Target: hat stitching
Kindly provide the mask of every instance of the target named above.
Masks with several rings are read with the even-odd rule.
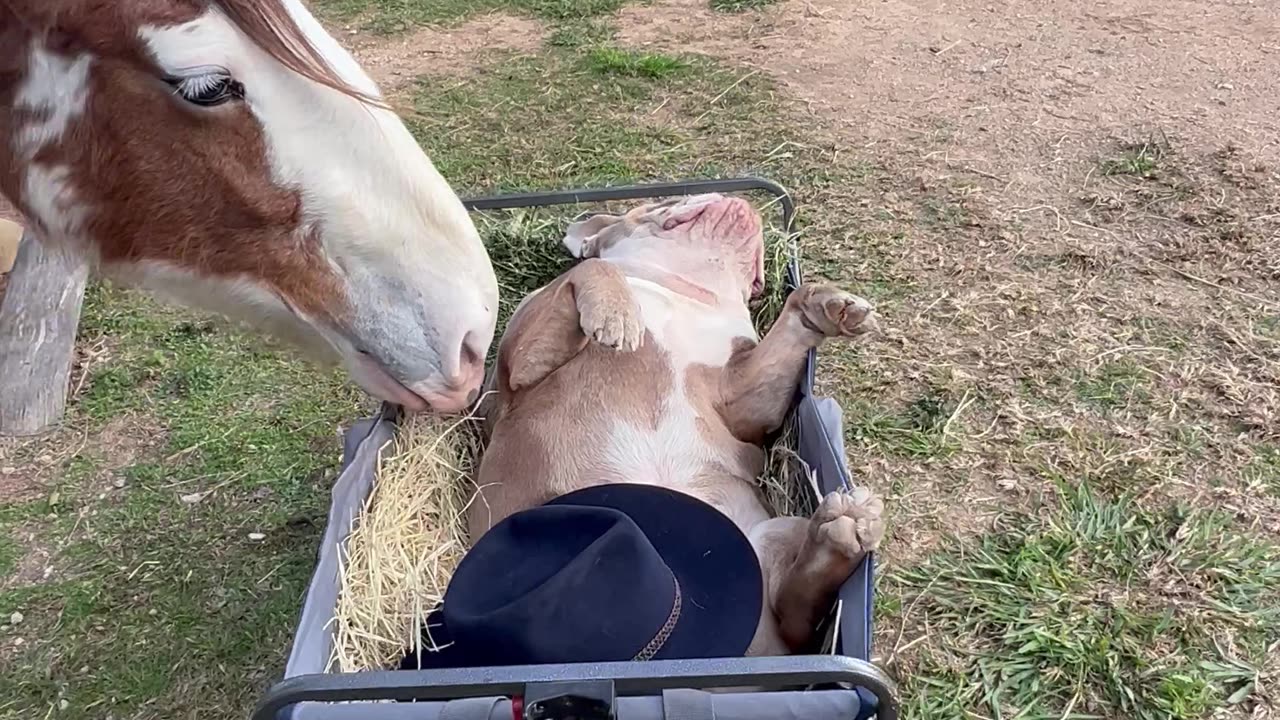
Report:
[[[678,624],[682,606],[682,593],[678,579],[674,578],[675,595],[672,610],[666,622],[644,648],[634,657],[632,661],[644,661],[651,660],[662,648]]]

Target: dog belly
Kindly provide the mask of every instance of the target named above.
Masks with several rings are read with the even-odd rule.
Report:
[[[674,381],[657,424],[641,426],[623,418],[612,417],[602,446],[599,482],[635,482],[659,485],[693,495],[725,513],[745,532],[769,516],[752,481],[763,463],[763,451],[757,458],[724,428],[719,417],[705,417],[706,410],[691,402],[685,382],[690,366],[723,367],[733,352],[734,341],[742,337],[757,338],[746,306],[714,307],[696,301],[649,280],[631,277],[627,279],[640,305],[649,337],[667,353]]]
[[[752,481],[757,472],[745,459],[740,442],[726,448],[712,441],[705,429],[718,418],[700,418],[696,409],[686,400],[682,388],[677,387],[669,399],[657,428],[642,428],[624,420],[614,419],[602,446],[600,482],[629,482],[661,485],[699,498],[727,515],[745,532],[769,517]]]

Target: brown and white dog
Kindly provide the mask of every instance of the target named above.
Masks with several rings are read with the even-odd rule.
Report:
[[[870,303],[826,284],[806,284],[789,296],[780,317],[762,341],[757,338],[747,302],[763,289],[763,239],[759,214],[744,200],[712,194],[642,206],[620,216],[601,214],[571,226],[564,243],[582,262],[521,302],[501,339],[492,393],[483,409],[491,436],[477,476],[482,496],[469,513],[471,536],[476,539],[502,518],[583,487],[614,482],[651,482],[701,498],[734,520],[757,550],[765,581],[765,609],[749,654],[778,654],[800,651],[830,608],[835,591],[883,536],[882,502],[865,490],[827,495],[812,518],[770,517],[754,482],[765,467],[764,438],[782,425],[801,379],[807,352],[828,338],[860,336],[876,327]]]

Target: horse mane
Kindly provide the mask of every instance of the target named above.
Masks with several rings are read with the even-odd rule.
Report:
[[[215,5],[257,45],[275,59],[302,76],[368,104],[384,108],[388,106],[381,98],[357,89],[342,79],[305,35],[289,13],[282,0],[211,0]]]

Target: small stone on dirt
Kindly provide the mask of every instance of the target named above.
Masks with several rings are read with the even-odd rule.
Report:
[[[265,539],[265,534],[258,532],[252,532],[248,534],[248,539],[252,541],[261,541]]]
[[[180,500],[185,504],[195,504],[200,502],[208,496],[209,491],[204,491],[181,495]]]
[[[11,615],[9,620],[11,624],[15,626],[21,624],[25,619],[23,614],[18,611],[14,611]]]
[[[117,478],[111,483],[115,488],[120,489],[124,488],[127,482],[122,478]]]
[[[65,711],[68,709],[70,704],[69,701],[64,698],[59,700],[58,706],[60,711]]]
[[[12,643],[16,646],[22,646],[25,642],[24,638],[20,637],[15,637]]]

